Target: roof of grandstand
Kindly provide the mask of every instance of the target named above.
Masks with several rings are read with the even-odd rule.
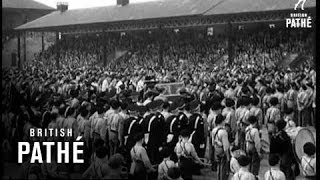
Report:
[[[55,9],[51,7],[35,1],[31,0],[2,0],[2,8],[6,8],[21,9],[31,9],[48,10],[55,10]]]
[[[240,13],[253,12],[264,12],[268,11],[285,10],[293,10],[295,5],[298,2],[295,0],[214,0],[216,5],[208,10],[208,11],[204,13],[204,15],[208,15],[229,14]],[[307,7],[315,7],[316,5],[316,0],[307,0],[304,6]]]
[[[40,18],[20,26],[15,29],[20,30],[37,29],[53,27],[61,27],[75,25],[81,25],[97,23],[106,23],[139,20],[154,19],[174,17],[199,16],[208,15],[230,14],[252,12],[262,12],[280,10],[287,10],[292,9],[297,1],[291,0],[217,0],[159,0],[159,1],[131,4],[123,6],[116,6],[118,5],[82,9],[68,10],[64,12],[56,11]],[[305,4],[306,8],[316,6],[316,0],[308,0]]]

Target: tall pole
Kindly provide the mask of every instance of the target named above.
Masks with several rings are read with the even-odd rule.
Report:
[[[18,45],[17,49],[18,53],[17,51],[18,57],[17,56],[18,59],[18,68],[21,69],[21,64],[20,51],[21,51],[20,48],[20,32],[18,32],[17,39],[18,41],[17,45]]]
[[[24,62],[23,60],[24,64],[26,61],[26,37],[27,33],[28,32],[24,31],[23,36],[23,58]]]
[[[105,68],[107,64],[107,51],[106,53],[107,49],[107,42],[106,44],[107,36],[107,32],[103,32],[103,43],[104,41],[103,46],[103,64]]]
[[[42,49],[42,53],[44,50],[44,45],[45,47],[44,40],[44,32],[42,32],[41,35],[41,41]]]
[[[56,31],[56,60],[55,58],[56,62],[56,67],[58,70],[60,66],[59,63],[59,59],[60,55],[59,50],[59,33],[60,32]]]

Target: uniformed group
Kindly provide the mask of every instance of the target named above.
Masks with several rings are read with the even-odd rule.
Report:
[[[261,129],[267,127],[270,144],[266,151],[269,151],[269,162],[271,169],[266,172],[264,178],[270,180],[293,179],[300,174],[300,165],[306,178],[314,179],[316,174],[315,155],[315,144],[307,143],[304,148],[305,155],[300,163],[295,160],[290,137],[285,130],[295,126],[315,125],[315,87],[314,74],[310,73],[309,77],[302,77],[298,82],[284,83],[268,84],[262,79],[257,78],[253,85],[248,80],[238,79],[236,84],[211,83],[199,94],[193,93],[189,88],[180,88],[178,96],[170,97],[162,94],[164,89],[155,87],[155,81],[145,81],[146,85],[139,95],[138,101],[133,101],[132,92],[122,89],[117,93],[116,88],[102,93],[96,93],[90,85],[85,93],[81,92],[85,90],[75,82],[71,82],[61,91],[66,93],[53,92],[49,85],[44,85],[41,90],[33,84],[24,83],[9,87],[11,102],[6,98],[2,105],[10,102],[12,109],[5,109],[2,113],[3,153],[15,152],[17,142],[24,141],[75,141],[76,137],[81,136],[85,144],[84,153],[85,164],[80,166],[83,178],[104,179],[124,178],[139,179],[191,179],[196,175],[201,175],[201,169],[208,167],[217,172],[216,179],[257,179],[260,171],[260,162],[263,156]],[[73,164],[65,165],[57,164],[54,155],[51,163],[30,164],[30,157],[26,158],[21,167],[21,178],[65,178],[70,177],[70,172],[76,171],[77,166]],[[73,137],[36,139],[29,136],[30,128],[72,129],[74,133]],[[280,76],[285,81],[286,77]]]

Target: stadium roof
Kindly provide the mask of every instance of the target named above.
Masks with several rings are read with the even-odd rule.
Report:
[[[6,8],[23,9],[30,9],[47,10],[56,10],[53,8],[38,2],[31,0],[2,0],[2,8]]]
[[[208,9],[204,14],[204,15],[208,15],[229,14],[240,13],[249,12],[263,12],[268,11],[285,10],[294,9],[295,4],[299,1],[297,0],[212,0],[214,1],[216,5],[215,6]],[[312,7],[316,7],[316,0],[307,0],[304,6],[305,8]],[[299,7],[297,8],[300,8],[300,4]]]
[[[55,11],[38,19],[27,23],[16,28],[16,30],[26,30],[69,26],[74,25],[81,25],[99,23],[105,23],[127,21],[134,20],[157,19],[162,18],[203,15],[210,15],[227,14],[249,12],[271,11],[276,10],[286,10],[293,9],[296,0],[160,0],[157,1],[133,4],[129,4],[124,6],[110,6],[91,8],[70,10],[64,11],[66,12]],[[305,7],[315,7],[316,0],[307,0]]]

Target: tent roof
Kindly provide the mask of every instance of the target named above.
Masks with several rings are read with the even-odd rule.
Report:
[[[6,8],[23,9],[32,9],[49,10],[56,10],[53,8],[48,6],[41,3],[37,2],[33,0],[2,0],[2,8]]]

